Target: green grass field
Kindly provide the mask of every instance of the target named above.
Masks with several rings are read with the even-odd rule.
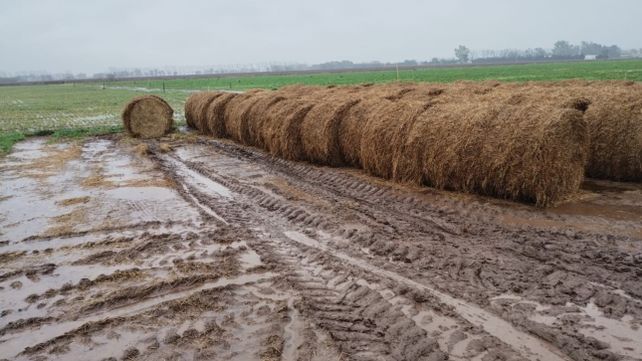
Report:
[[[642,81],[642,60],[629,60],[625,61],[607,61],[575,62],[517,65],[427,68],[412,70],[399,70],[399,80],[404,81],[431,82],[451,82],[459,80],[486,80],[490,79],[504,81],[551,81],[577,78],[591,80],[627,80]],[[396,70],[381,71],[330,73],[279,75],[246,76],[230,77],[217,77],[194,79],[164,80],[166,89],[190,89],[194,90],[213,89],[223,89],[244,90],[252,88],[278,88],[285,85],[294,84],[323,85],[341,85],[365,83],[391,82],[397,80]],[[162,88],[163,81],[124,81],[113,84],[120,86],[156,88]]]
[[[175,118],[180,125],[183,121],[182,112],[184,102],[190,91],[222,89],[243,90],[253,88],[278,88],[285,85],[301,83],[310,85],[351,84],[389,82],[397,80],[397,72],[393,70],[381,71],[281,75],[223,76],[194,79],[107,82],[103,88],[103,82],[55,85],[0,86],[0,152],[6,152],[15,141],[29,135],[55,131],[59,134],[96,134],[115,131],[120,124],[120,112],[125,103],[134,96],[144,94],[156,94],[165,98],[176,111]],[[642,59],[621,61],[602,61],[471,67],[448,67],[411,70],[399,70],[399,80],[425,82],[450,82],[460,80],[547,81],[568,79],[609,80],[625,80],[642,81]],[[162,92],[163,83],[166,91]]]

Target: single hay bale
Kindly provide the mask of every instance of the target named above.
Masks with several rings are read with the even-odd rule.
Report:
[[[126,105],[122,113],[122,119],[126,130],[131,136],[145,138],[155,138],[163,136],[170,132],[173,127],[173,110],[166,101],[159,97],[154,95],[146,95],[134,98]]]
[[[397,172],[409,178],[421,176],[421,183],[439,188],[474,193],[530,202],[540,206],[549,206],[578,190],[582,180],[588,152],[588,133],[582,112],[578,110],[541,104],[534,100],[520,106],[489,102],[451,103],[436,103],[420,115],[411,129],[401,159]]]
[[[248,135],[249,140],[246,144],[266,149],[266,141],[264,136],[265,132],[264,128],[268,126],[269,115],[271,108],[280,102],[284,101],[286,98],[274,92],[267,92],[267,94],[256,95],[260,97],[260,99],[252,105],[247,113],[247,124],[243,123],[241,125],[241,133]]]
[[[404,179],[404,177],[395,175],[396,166],[407,140],[410,130],[418,116],[426,110],[432,103],[428,102],[410,101],[382,101],[368,113],[363,127],[360,153],[361,163],[364,170],[371,174],[389,179],[393,178]]]
[[[382,100],[374,98],[364,98],[358,103],[348,109],[338,125],[338,133],[339,135],[338,144],[342,160],[347,164],[358,168],[362,166],[361,153],[361,147],[364,127],[367,121],[370,117],[369,113],[375,108],[379,106]]]
[[[589,128],[590,142],[590,153],[586,171],[587,176],[618,181],[631,181],[638,182],[642,181],[642,87],[637,87],[602,89],[597,90],[594,95],[586,95],[592,101],[584,115]]]
[[[194,112],[196,117],[195,122],[196,127],[199,131],[199,133],[206,135],[212,135],[211,131],[209,127],[209,121],[208,112],[211,104],[216,101],[230,93],[220,92],[206,92],[200,100],[200,101],[195,104]]]
[[[300,132],[302,151],[306,160],[313,162],[334,166],[339,166],[345,163],[340,147],[339,142],[341,136],[340,131],[341,122],[351,108],[360,101],[356,98],[347,94],[338,94],[335,91],[321,98],[306,115],[301,124]]]
[[[292,160],[299,160],[303,159],[303,152],[300,132],[302,120],[314,105],[309,102],[298,99],[286,99],[277,103],[268,110],[266,119],[261,129],[261,136],[264,142],[264,148],[273,155]]]
[[[204,133],[216,137],[226,137],[225,126],[225,108],[230,101],[238,95],[237,93],[226,93],[212,100],[207,106],[205,113]]]
[[[587,123],[590,141],[590,148],[586,171],[586,176],[617,181],[642,181],[642,84],[622,81],[594,81],[570,80],[557,82],[538,82],[519,84],[503,84],[500,89],[510,96],[509,101],[513,104],[518,105],[535,98],[542,102],[574,108],[585,112],[584,117]],[[566,100],[571,96],[578,97],[571,101]]]
[[[192,93],[187,99],[184,105],[184,115],[186,123],[189,128],[195,128],[195,119],[193,110],[198,97],[199,98],[202,93]]]
[[[202,131],[202,129],[198,127],[201,126],[204,115],[204,111],[209,103],[210,102],[217,97],[223,94],[222,92],[198,92],[190,94],[184,105],[186,122],[189,127]]]
[[[225,133],[234,140],[243,144],[250,145],[250,141],[247,124],[249,120],[248,117],[251,107],[264,96],[270,93],[263,90],[258,89],[248,91],[237,96],[230,100],[225,109],[224,119],[225,123]]]

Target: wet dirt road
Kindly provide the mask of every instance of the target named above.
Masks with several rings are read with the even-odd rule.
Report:
[[[153,141],[146,153],[130,141],[104,137],[77,143],[48,144],[47,139],[34,138],[19,144],[0,164],[0,358],[12,360],[582,360],[641,360],[642,350],[642,185],[587,180],[579,197],[546,212],[521,204],[388,183],[349,169],[335,169],[275,159],[257,150],[217,140],[179,137],[170,141],[173,151],[163,153]]]

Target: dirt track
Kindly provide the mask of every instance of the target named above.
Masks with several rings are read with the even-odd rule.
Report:
[[[164,153],[151,141],[149,154],[138,154],[133,144],[113,137],[80,143],[48,144],[45,139],[32,139],[17,145],[14,152],[0,161],[0,359],[247,360],[599,360],[642,360],[642,184],[587,181],[579,198],[547,211],[509,202],[391,184],[353,170],[319,167],[272,158],[257,150],[221,141],[190,138],[172,141],[173,151]]]

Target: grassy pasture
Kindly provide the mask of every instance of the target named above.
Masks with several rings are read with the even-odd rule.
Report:
[[[59,136],[96,134],[118,131],[120,124],[120,113],[124,105],[134,96],[144,94],[155,94],[165,98],[175,111],[175,118],[180,125],[183,121],[182,114],[184,102],[190,91],[223,89],[242,90],[253,88],[277,88],[285,85],[301,83],[311,85],[350,84],[388,82],[397,80],[397,72],[393,70],[377,71],[304,74],[236,76],[217,76],[195,79],[185,79],[106,82],[103,88],[103,82],[50,85],[0,86],[0,153],[7,151],[15,141],[29,135],[56,132]],[[482,80],[493,79],[503,81],[551,81],[576,78],[594,80],[627,80],[642,81],[642,60],[596,61],[517,65],[429,68],[399,71],[399,81],[450,82],[460,80]],[[166,90],[162,92],[163,84]]]

